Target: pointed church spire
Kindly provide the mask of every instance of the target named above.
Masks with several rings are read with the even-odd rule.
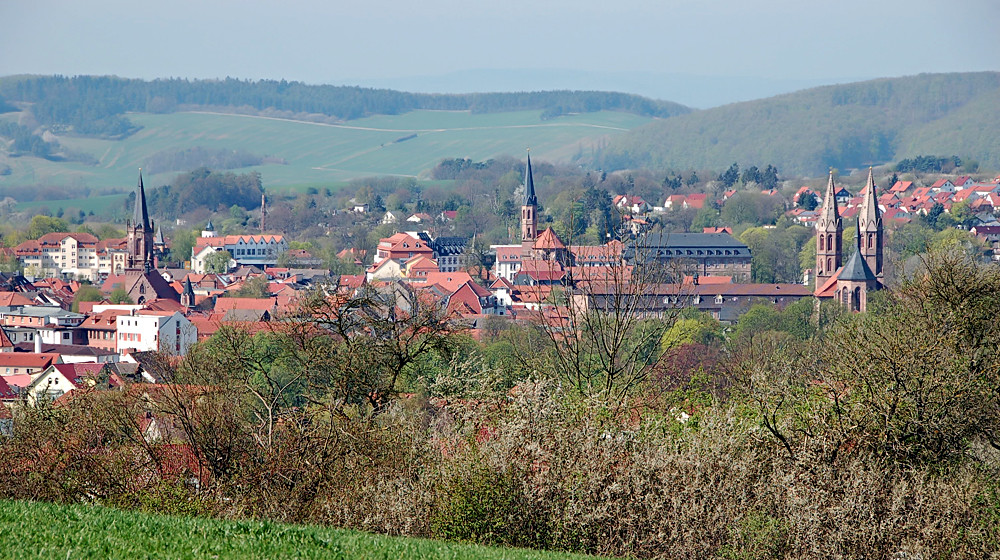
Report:
[[[873,177],[873,170],[870,166],[864,197],[858,213],[859,226],[867,230],[875,226],[880,221],[880,213],[878,203],[877,189]]]
[[[836,198],[836,191],[832,168],[829,173],[828,185],[826,191],[818,223],[831,224],[840,220],[839,210]]]
[[[133,219],[127,226],[127,253],[126,268],[132,270],[143,270],[148,273],[154,266],[154,235],[149,218],[142,177],[140,168]]]
[[[534,187],[529,150],[525,173],[525,200],[522,206],[521,225],[521,235],[522,243],[530,244],[538,236],[537,227],[537,199]],[[525,245],[523,249],[528,250],[529,245]]]
[[[836,199],[836,188],[834,183],[833,172],[831,168],[822,208],[818,217],[816,224],[816,286],[820,287],[833,276],[842,263],[842,224]]]
[[[133,220],[133,224],[146,230],[150,229],[147,206],[143,183],[141,172],[141,168],[140,168],[138,181],[136,201]]]
[[[527,156],[527,161],[525,175],[525,205],[537,206],[537,199],[534,186],[530,158],[530,149]]]
[[[190,280],[188,276],[185,280],[180,300],[182,305],[189,308],[194,307],[195,303],[195,296],[193,291],[193,287]]]
[[[882,217],[878,204],[877,188],[874,182],[872,168],[870,168],[864,197],[858,213],[859,251],[862,255],[871,269],[879,278],[883,278],[883,246],[884,242]]]

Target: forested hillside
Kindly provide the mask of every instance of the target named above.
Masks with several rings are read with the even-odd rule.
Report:
[[[42,125],[69,127],[81,134],[115,137],[131,134],[137,127],[123,113],[130,112],[167,113],[182,107],[200,106],[246,108],[260,111],[271,110],[296,114],[315,114],[347,120],[378,114],[393,115],[421,109],[444,110],[466,110],[478,113],[541,110],[543,119],[573,113],[613,110],[635,113],[643,116],[666,117],[687,113],[691,110],[677,103],[658,101],[624,93],[558,91],[506,93],[445,94],[416,94],[384,89],[323,85],[271,80],[252,81],[235,79],[215,80],[164,79],[149,81],[102,76],[12,76],[0,79],[0,97],[12,102],[32,103],[32,113]]]
[[[1000,72],[923,75],[822,87],[756,101],[733,104],[655,122],[617,138],[597,156],[597,164],[606,169],[645,167],[724,168],[734,161],[772,163],[788,173],[821,174],[829,167],[845,169],[883,163],[927,153],[953,153],[994,168],[1000,164]]]

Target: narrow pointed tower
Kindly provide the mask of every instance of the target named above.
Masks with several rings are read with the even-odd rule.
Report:
[[[834,275],[842,263],[842,235],[843,227],[836,199],[836,191],[832,171],[831,169],[821,211],[816,224],[816,284],[817,288],[821,286]]]
[[[883,223],[878,201],[877,189],[873,177],[873,171],[870,167],[864,198],[858,213],[858,225],[860,237],[859,249],[869,267],[880,281],[883,279]]]
[[[126,269],[141,270],[147,272],[153,268],[154,242],[154,233],[152,225],[149,219],[144,187],[140,168],[133,219],[127,223],[127,245],[128,255]]]
[[[183,291],[180,297],[180,301],[181,305],[188,309],[194,308],[196,299],[193,291],[193,287],[191,283],[190,278],[186,278],[183,287]]]
[[[537,225],[537,198],[535,192],[529,152],[527,159],[525,175],[525,200],[522,206],[521,223],[521,235],[522,243],[535,240],[538,236]]]

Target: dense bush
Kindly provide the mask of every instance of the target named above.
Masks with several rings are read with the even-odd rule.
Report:
[[[323,321],[299,321],[293,329],[253,335],[224,329],[178,367],[162,366],[175,383],[161,390],[97,391],[18,413],[13,436],[0,444],[0,485],[2,497],[73,502],[90,501],[149,510],[321,523],[370,531],[645,558],[986,558],[1000,550],[1000,487],[997,483],[1000,348],[1000,271],[952,253],[925,257],[922,268],[888,295],[871,299],[868,315],[841,315],[817,330],[800,330],[797,322],[764,321],[724,344],[702,337],[692,343],[680,336],[622,403],[589,396],[560,381],[550,360],[512,358],[510,338],[531,335],[515,328],[497,332],[491,342],[398,336],[365,337],[391,327],[372,317],[343,339],[321,335]],[[163,440],[149,440],[142,418],[156,417]],[[192,450],[185,463],[175,460],[178,447]],[[427,322],[414,332],[430,334]]]

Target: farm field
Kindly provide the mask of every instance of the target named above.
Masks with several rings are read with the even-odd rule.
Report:
[[[308,559],[413,559],[562,560],[593,558],[588,556],[515,549],[495,548],[439,541],[384,536],[313,526],[283,524],[264,521],[227,521],[129,512],[95,506],[0,501],[0,549],[6,559],[67,558],[78,559],[155,558],[278,559],[285,558]]]
[[[138,169],[149,155],[162,151],[176,151],[196,147],[242,150],[283,160],[288,164],[268,164],[239,170],[259,170],[268,189],[300,188],[304,185],[337,187],[356,177],[379,175],[421,176],[444,158],[463,157],[481,160],[505,154],[520,156],[528,146],[539,160],[568,162],[578,155],[589,155],[591,148],[612,137],[650,122],[650,118],[610,111],[564,116],[542,122],[539,111],[475,114],[465,111],[416,111],[400,115],[371,117],[338,124],[324,124],[257,116],[199,112],[128,115],[143,129],[124,140],[104,140],[64,136],[57,140],[71,151],[89,155],[97,161],[96,166],[77,162],[54,162],[32,157],[12,158],[0,155],[0,164],[11,167],[10,175],[0,176],[0,188],[34,184],[84,185],[98,192],[113,188],[132,188]],[[175,172],[147,176],[147,185],[168,184]]]

